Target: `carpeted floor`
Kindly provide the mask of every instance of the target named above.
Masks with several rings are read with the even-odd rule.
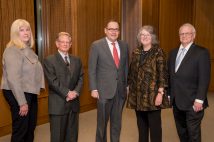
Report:
[[[88,112],[82,113],[80,115],[79,140],[77,141],[82,142],[95,142],[96,124],[96,110],[93,110]],[[124,109],[123,118],[123,122],[121,134],[121,142],[138,142],[138,134],[137,130],[135,114],[133,110],[128,109]],[[202,123],[202,142],[213,142],[214,140],[214,132],[213,134],[214,128],[214,93],[210,93],[208,96],[209,102],[210,107],[205,111],[205,116]],[[171,109],[167,109],[162,111],[162,116],[163,138],[163,142],[179,142],[175,127],[172,111]],[[35,142],[49,142],[50,140],[49,136],[50,138],[49,124],[47,123],[48,124],[44,124],[37,127],[35,133]],[[9,142],[10,140],[10,135],[0,137],[0,142]],[[109,130],[108,133],[108,142],[110,142],[109,139]]]

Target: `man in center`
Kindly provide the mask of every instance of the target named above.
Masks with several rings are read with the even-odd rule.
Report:
[[[92,43],[89,58],[89,79],[91,94],[92,97],[97,99],[97,123],[96,138],[96,142],[107,142],[107,137],[106,132],[108,120],[110,119],[110,136],[111,142],[119,142],[121,128],[122,112],[126,98],[127,94],[127,84],[128,62],[128,44],[118,39],[119,35],[119,25],[117,21],[111,20],[107,24],[104,31],[107,36]]]

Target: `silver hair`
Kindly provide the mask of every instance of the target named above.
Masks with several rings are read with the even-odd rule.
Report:
[[[196,31],[195,27],[191,24],[190,23],[186,23],[182,25],[179,29],[179,34],[181,29],[182,28],[186,26],[191,28],[192,29],[192,33],[195,35],[196,35]]]
[[[151,37],[151,41],[152,45],[158,45],[159,43],[159,41],[158,41],[156,33],[154,27],[150,25],[146,25],[142,27],[139,29],[139,31],[137,35],[137,39],[139,47],[141,44],[142,46],[141,39],[141,35],[143,30],[144,30],[150,33]]]

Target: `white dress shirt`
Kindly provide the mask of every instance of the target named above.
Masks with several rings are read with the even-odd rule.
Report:
[[[112,43],[106,36],[106,38],[108,45],[109,48],[111,52],[113,58],[113,44],[112,46],[113,41]],[[120,59],[120,50],[119,45],[117,41],[114,42],[116,47],[119,59]]]

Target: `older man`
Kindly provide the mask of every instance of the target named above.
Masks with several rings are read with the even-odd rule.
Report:
[[[170,53],[169,60],[170,89],[170,96],[173,107],[173,110],[177,131],[181,142],[201,142],[201,122],[203,118],[204,114],[204,109],[208,106],[207,95],[208,88],[210,79],[210,58],[208,50],[198,45],[194,44],[194,40],[196,35],[196,30],[191,24],[187,23],[180,27],[179,31],[180,43],[181,41],[180,47],[175,49]]]
[[[79,109],[79,99],[80,91],[82,87],[83,83],[83,73],[81,60],[78,58],[69,54],[68,52],[71,46],[71,37],[69,33],[64,32],[60,32],[57,37],[56,41],[56,45],[59,51],[55,54],[47,57],[44,61],[44,67],[45,75],[47,79],[49,87],[49,109],[51,137],[51,142],[77,142],[78,136],[78,131]]]

